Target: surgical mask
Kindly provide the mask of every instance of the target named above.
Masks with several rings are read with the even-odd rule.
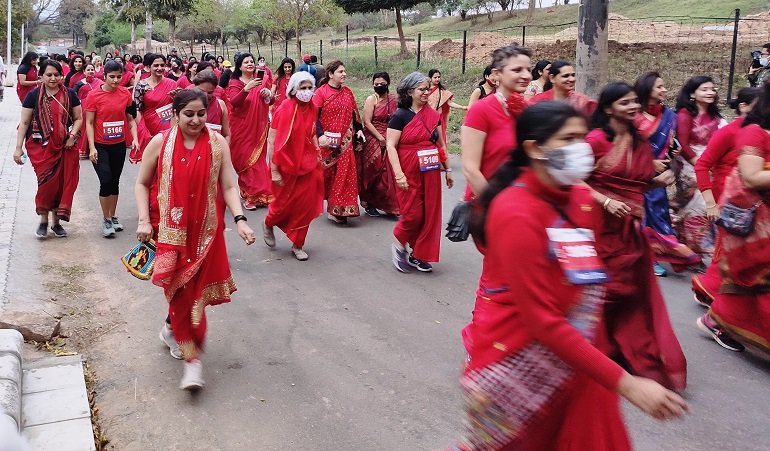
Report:
[[[374,91],[379,95],[383,95],[389,92],[389,86],[387,85],[377,85],[379,86],[374,86]]]
[[[759,60],[760,65],[763,66],[763,67],[768,65],[768,61],[769,61],[768,57],[761,57]]]
[[[546,170],[556,183],[562,186],[569,186],[577,184],[587,179],[593,171],[595,162],[593,152],[591,146],[585,142],[577,142],[569,145],[546,151],[544,155],[541,159],[545,161]]]
[[[306,103],[310,102],[313,97],[315,91],[307,89],[303,89],[305,90],[299,90],[295,95],[296,98],[300,101]]]

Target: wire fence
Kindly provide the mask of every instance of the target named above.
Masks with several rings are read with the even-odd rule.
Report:
[[[690,76],[705,74],[712,76],[724,101],[747,83],[745,75],[751,62],[751,51],[770,41],[770,12],[742,17],[737,9],[734,17],[661,16],[630,19],[614,14],[609,16],[609,79],[633,81],[640,73],[649,70],[659,70],[670,87],[680,87]],[[232,59],[237,51],[247,51],[264,56],[274,68],[287,55],[299,63],[303,54],[316,55],[321,63],[340,58],[348,65],[378,68],[382,65],[403,64],[411,60],[415,69],[455,67],[461,72],[472,71],[478,74],[489,63],[492,50],[514,42],[532,48],[535,59],[565,59],[574,62],[578,29],[577,21],[550,25],[528,25],[508,27],[420,33],[406,36],[407,55],[402,54],[398,37],[377,35],[351,37],[348,30],[330,30],[301,41],[301,48],[297,49],[296,40],[237,43],[232,42],[222,46],[197,46],[197,50],[206,51]]]

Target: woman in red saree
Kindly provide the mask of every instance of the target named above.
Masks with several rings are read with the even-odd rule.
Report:
[[[194,84],[193,81],[197,73],[197,68],[199,63],[197,61],[191,62],[188,65],[184,75],[177,80],[177,87],[185,89]]]
[[[217,78],[213,71],[205,71],[195,76],[194,85],[191,89],[198,88],[207,94],[208,103],[207,112],[207,127],[211,130],[220,133],[227,141],[230,145],[230,137],[229,114],[224,101],[216,97],[217,83]]]
[[[272,107],[274,111],[277,110],[283,100],[287,99],[286,89],[292,75],[294,74],[296,65],[293,59],[289,58],[284,58],[281,63],[276,73],[275,83],[272,89],[272,93],[274,100]]]
[[[770,86],[766,83],[762,88],[762,95],[744,120],[744,124],[737,136],[735,145],[739,153],[737,166],[726,179],[723,194],[719,202],[721,209],[728,203],[739,208],[756,208],[753,228],[747,236],[738,236],[723,228],[720,231],[722,255],[719,262],[723,277],[721,286],[708,312],[698,319],[698,326],[710,334],[721,346],[734,351],[741,351],[745,348],[736,338],[770,354],[770,251],[770,159]]]
[[[361,205],[368,216],[380,217],[380,209],[389,215],[399,215],[399,210],[392,170],[387,160],[386,145],[386,131],[390,120],[397,108],[397,96],[389,93],[390,78],[388,72],[376,72],[372,78],[373,88],[375,92],[367,98],[364,104],[363,119],[365,140],[362,151],[356,154],[359,180],[359,194]]]
[[[38,70],[37,66],[39,57],[37,53],[33,52],[27,52],[24,57],[23,57],[17,70],[17,76],[16,91],[20,101],[23,103],[28,93],[39,86],[41,83],[38,76]]]
[[[444,142],[447,142],[447,135],[448,119],[451,108],[468,111],[468,107],[458,104],[454,100],[454,94],[443,86],[441,82],[441,72],[435,68],[429,70],[428,75],[431,81],[428,103],[432,108],[440,113],[441,121],[441,131]]]
[[[225,204],[234,217],[238,234],[248,246],[255,241],[254,234],[247,224],[238,199],[237,188],[233,178],[227,142],[219,134],[209,132],[206,124],[207,95],[198,90],[184,90],[175,97],[173,105],[177,126],[154,137],[147,147],[135,188],[139,222],[136,238],[145,242],[157,236],[157,252],[152,282],[164,289],[169,315],[161,331],[161,339],[170,348],[179,347],[185,362],[180,389],[199,390],[204,384],[200,359],[206,336],[206,307],[228,302],[236,287],[231,275],[224,238],[224,212]],[[150,192],[153,185],[157,194]]]
[[[363,137],[360,115],[353,92],[344,85],[347,74],[342,61],[336,60],[326,65],[326,78],[321,81],[321,85],[314,94],[313,102],[319,109],[320,130],[317,131],[321,148],[321,163],[325,169],[324,174],[328,218],[338,224],[347,224],[347,217],[359,217],[357,167],[353,148],[355,137]]]
[[[387,135],[387,151],[398,189],[397,196],[401,215],[393,230],[392,261],[397,270],[405,273],[415,269],[421,272],[432,272],[431,262],[439,262],[442,221],[440,170],[446,173],[446,185],[451,188],[454,182],[445,151],[445,144],[439,130],[441,119],[439,114],[428,105],[429,78],[419,72],[412,72],[400,82],[397,89],[399,107],[388,124]]]
[[[268,157],[270,164],[275,199],[270,205],[264,224],[264,241],[272,249],[276,244],[273,228],[277,226],[283,231],[292,243],[292,253],[300,262],[308,259],[308,253],[303,249],[310,223],[323,212],[323,172],[319,162],[320,152],[316,135],[317,108],[312,102],[315,78],[307,72],[298,72],[291,77],[287,86],[287,98],[274,113],[268,140]]]
[[[632,449],[620,410],[619,394],[652,417],[662,420],[679,416],[688,407],[679,396],[648,379],[630,375],[607,356],[609,349],[606,330],[611,324],[602,313],[605,272],[601,261],[595,258],[594,241],[602,214],[587,188],[577,184],[591,173],[591,151],[584,141],[587,126],[581,114],[562,102],[544,102],[524,110],[517,122],[517,148],[489,182],[489,187],[477,199],[470,231],[487,249],[472,319],[461,334],[468,357],[460,382],[466,399],[466,434],[454,449],[466,451],[511,450],[523,451],[564,450],[621,451]],[[583,258],[570,254],[569,241],[578,241]],[[560,259],[552,257],[556,246],[561,249]],[[559,162],[568,161],[566,170],[557,168]],[[516,224],[516,233],[511,233],[511,224]]]
[[[64,83],[66,87],[72,89],[81,80],[85,79],[85,75],[84,70],[86,65],[85,63],[85,59],[82,55],[76,54],[71,58],[69,66],[70,70],[65,77]]]
[[[738,117],[729,124],[715,132],[702,155],[697,160],[694,168],[698,187],[704,198],[707,215],[710,221],[715,221],[719,216],[719,209],[717,203],[721,199],[727,177],[733,170],[737,164],[738,152],[735,141],[742,130],[743,119],[748,114],[761,92],[761,88],[743,88],[738,93],[737,98],[731,100],[731,106],[738,113]],[[710,265],[704,274],[694,274],[691,280],[695,300],[702,305],[709,306],[718,292],[722,281],[719,266],[721,255],[720,237],[723,233],[718,227],[716,231],[715,250]]]
[[[171,128],[172,110],[172,100],[178,89],[175,82],[164,76],[165,57],[159,54],[150,54],[145,56],[145,60],[150,61],[152,76],[144,80],[139,80],[134,88],[133,95],[138,114],[137,121],[141,152],[143,152],[150,140],[157,134]]]
[[[486,189],[488,180],[507,159],[515,142],[516,117],[521,113],[527,104],[522,95],[531,80],[530,66],[531,62],[531,53],[529,49],[512,45],[497,49],[493,52],[491,69],[492,77],[497,84],[496,92],[481,99],[469,110],[461,129],[461,149],[462,167],[467,183],[464,199],[469,200],[477,196]]]
[[[671,389],[682,390],[686,384],[686,360],[671,325],[663,296],[653,271],[653,252],[642,230],[645,191],[653,187],[673,183],[674,175],[669,169],[657,175],[649,145],[634,131],[633,122],[641,108],[636,94],[627,83],[615,82],[607,85],[601,93],[597,108],[592,118],[593,129],[585,139],[592,147],[596,161],[596,168],[587,182],[593,191],[594,198],[604,209],[602,229],[597,242],[597,252],[607,266],[610,278],[607,284],[605,312],[610,326],[608,330],[615,358],[626,363],[634,374],[650,378]]]
[[[234,72],[226,90],[226,95],[230,103],[231,136],[233,164],[238,176],[238,183],[245,210],[253,210],[266,206],[273,200],[270,175],[266,157],[267,138],[269,130],[269,104],[271,100],[271,81],[263,71],[264,78],[257,78],[255,59],[251,53],[242,53],[236,60]]]
[[[542,101],[550,101],[554,100],[567,102],[581,113],[587,118],[590,118],[596,108],[596,101],[581,93],[575,91],[576,75],[575,68],[567,61],[560,60],[553,62],[548,70],[548,81],[545,87],[546,90],[534,96],[530,99],[530,103],[536,103]]]
[[[98,89],[104,82],[104,80],[95,77],[95,65],[92,63],[87,63],[83,71],[84,78],[74,85],[72,89],[75,91],[83,106],[84,106],[89,93],[93,90]],[[83,139],[78,142],[79,159],[88,159],[89,155],[89,147],[87,139]]]
[[[69,221],[74,194],[79,180],[79,168],[77,142],[81,134],[82,116],[80,102],[75,93],[63,86],[62,68],[60,64],[52,60],[46,60],[41,65],[42,85],[32,90],[27,96],[23,104],[20,122],[17,133],[16,148],[13,156],[16,163],[22,165],[25,160],[22,145],[26,148],[27,154],[36,174],[38,183],[37,192],[35,198],[36,212],[41,218],[35,235],[39,238],[44,238],[48,235],[49,214],[53,224],[51,228],[57,237],[66,237],[67,233],[61,225],[60,220]]]

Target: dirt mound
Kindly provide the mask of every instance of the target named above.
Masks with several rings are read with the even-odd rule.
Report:
[[[455,57],[462,54],[462,42],[455,42],[449,38],[445,38],[430,46],[427,50],[427,52],[433,55],[443,57]]]

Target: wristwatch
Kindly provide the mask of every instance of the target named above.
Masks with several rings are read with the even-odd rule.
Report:
[[[247,217],[243,215],[235,215],[233,219],[234,223],[238,224],[237,223],[242,220],[245,221],[247,221]]]

